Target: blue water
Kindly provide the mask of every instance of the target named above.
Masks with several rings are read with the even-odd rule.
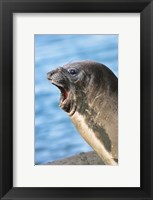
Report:
[[[47,162],[56,160],[64,158],[82,152],[86,152],[91,150],[91,148],[82,138],[76,130],[66,113],[58,107],[59,102],[60,94],[58,89],[49,82],[46,78],[46,73],[57,67],[70,62],[84,60],[94,60],[98,62],[102,63],[109,67],[117,76],[118,72],[118,35],[35,35],[35,164],[42,164]]]

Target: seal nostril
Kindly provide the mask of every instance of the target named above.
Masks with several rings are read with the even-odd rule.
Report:
[[[52,75],[53,75],[59,71],[59,68],[55,69],[57,70],[53,70],[47,73],[47,78],[48,80],[52,80]]]
[[[53,74],[52,70],[51,72],[48,72],[47,75],[47,79],[49,80],[53,79],[51,77]]]

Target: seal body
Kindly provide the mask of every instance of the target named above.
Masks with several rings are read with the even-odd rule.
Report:
[[[90,61],[83,61],[67,64],[52,71],[47,74],[48,79],[55,85],[60,89],[61,93],[60,103],[60,107],[68,114],[71,120],[81,135],[86,141],[97,153],[106,164],[113,165],[117,165],[116,160],[118,160],[118,80],[111,70],[102,64],[96,62]]]

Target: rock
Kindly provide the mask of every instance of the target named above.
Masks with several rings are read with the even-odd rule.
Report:
[[[64,159],[51,162],[50,162],[45,165],[105,165],[104,163],[97,154],[93,151],[91,152],[83,153],[85,152],[83,152],[77,155],[69,157]]]

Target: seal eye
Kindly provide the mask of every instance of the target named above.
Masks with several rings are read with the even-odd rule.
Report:
[[[68,72],[73,76],[75,76],[77,74],[77,70],[75,69],[69,69]]]

